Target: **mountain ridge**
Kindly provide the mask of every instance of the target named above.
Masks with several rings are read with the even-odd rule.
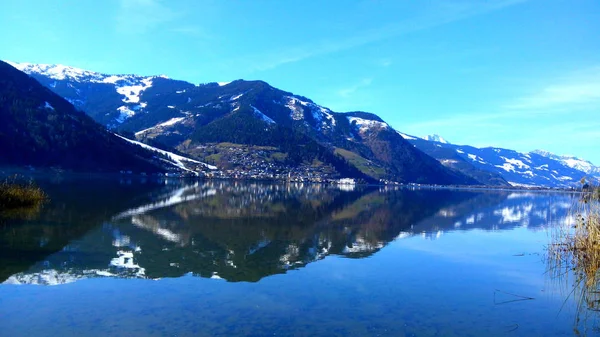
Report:
[[[115,131],[127,133],[144,142],[158,142],[185,152],[199,160],[216,160],[210,163],[215,165],[218,157],[231,157],[230,153],[207,153],[205,157],[196,149],[210,143],[238,143],[250,146],[264,146],[284,149],[280,162],[286,165],[301,166],[305,176],[312,174],[315,165],[320,173],[331,171],[338,174],[406,182],[468,185],[481,183],[471,177],[445,167],[408,143],[390,126],[375,114],[359,111],[339,113],[317,104],[308,98],[275,88],[263,81],[250,81],[238,80],[226,83],[211,82],[197,85],[160,76],[133,76],[101,74],[78,69],[65,69],[64,65],[55,68],[29,65],[20,67],[33,77],[86,112],[98,122]],[[252,162],[268,162],[271,158],[260,158]],[[249,155],[241,155],[246,164]]]
[[[600,170],[590,162],[573,156],[560,156],[544,150],[535,150],[528,152],[522,152],[496,147],[477,148],[469,145],[460,145],[430,141],[409,135],[405,135],[410,142],[414,145],[435,158],[442,161],[457,159],[468,162],[474,166],[500,176],[512,186],[535,187],[545,186],[550,187],[579,187],[581,178],[600,180]]]
[[[171,79],[166,76],[110,75],[64,66],[20,64],[21,68],[55,92],[63,96],[108,128],[121,133],[128,133],[142,142],[163,144],[215,165],[220,157],[231,158],[231,153],[213,153],[197,151],[198,146],[223,143],[239,143],[251,146],[280,146],[293,139],[299,143],[314,142],[307,154],[302,147],[284,145],[286,154],[292,153],[296,165],[301,162],[325,160],[326,164],[341,167],[346,164],[331,164],[338,155],[350,165],[374,179],[424,183],[542,186],[558,187],[574,186],[579,179],[584,165],[589,165],[588,174],[594,176],[599,175],[590,162],[565,157],[562,161],[550,158],[553,168],[547,170],[539,180],[528,163],[533,155],[537,161],[543,161],[535,151],[525,154],[507,149],[495,148],[480,149],[468,147],[473,153],[464,154],[460,147],[435,134],[421,138],[408,135],[395,129],[375,114],[361,111],[337,112],[317,104],[308,98],[275,88],[263,81],[250,81],[212,82],[197,84]],[[482,155],[493,158],[491,165],[482,159]],[[436,158],[437,164],[428,158]]]
[[[153,173],[163,173],[182,166],[168,159],[168,154],[149,151],[115,136],[83,112],[78,110],[70,103],[41,84],[36,80],[8,64],[0,61],[0,147],[3,151],[0,163],[7,166],[21,165],[89,172],[106,172],[131,171]]]
[[[594,165],[591,161],[580,158],[576,156],[570,155],[557,155],[551,152],[543,150],[535,150],[528,153],[536,154],[552,159],[562,162],[565,165],[583,172],[594,175],[600,175],[600,166]]]

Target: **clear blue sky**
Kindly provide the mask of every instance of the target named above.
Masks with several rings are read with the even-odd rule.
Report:
[[[305,96],[336,111],[362,110],[377,113],[399,131],[419,136],[437,133],[454,143],[481,146],[498,146],[524,151],[540,148],[560,154],[573,154],[600,164],[600,0],[489,0],[458,1],[444,0],[420,1],[382,0],[270,1],[192,0],[1,0],[0,5],[0,28],[2,32],[1,59],[22,62],[63,64],[108,73],[162,74],[195,83],[244,79],[262,79],[281,89]]]

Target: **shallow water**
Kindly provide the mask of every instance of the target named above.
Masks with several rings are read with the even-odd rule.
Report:
[[[325,335],[356,336],[574,336],[574,327],[589,335],[596,333],[596,316],[575,326],[576,300],[572,295],[569,280],[553,280],[546,271],[544,248],[550,239],[549,228],[566,220],[573,194],[492,191],[383,189],[369,188],[346,190],[317,185],[275,185],[220,182],[185,184],[180,182],[94,181],[43,182],[53,201],[28,218],[0,217],[0,329],[2,336],[216,336],[306,336]]]

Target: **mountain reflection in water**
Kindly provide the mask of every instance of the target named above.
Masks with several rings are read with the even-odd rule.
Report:
[[[188,184],[121,184],[102,182],[65,182],[45,186],[53,200],[35,220],[4,220],[0,226],[1,261],[0,280],[6,283],[19,283],[53,285],[94,277],[149,278],[179,277],[188,274],[202,277],[254,282],[268,276],[304,266],[333,254],[353,258],[364,258],[376,253],[391,241],[409,236],[419,235],[433,239],[448,231],[479,229],[486,230],[501,230],[524,226],[534,230],[565,219],[571,202],[571,195],[493,191],[363,188],[347,190],[321,185],[279,185],[225,182]]]

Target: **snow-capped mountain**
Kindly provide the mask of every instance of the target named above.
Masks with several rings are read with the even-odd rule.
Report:
[[[81,82],[104,83],[119,83],[125,81],[137,81],[143,79],[155,77],[160,77],[167,78],[164,75],[147,77],[139,76],[130,74],[128,75],[109,75],[83,69],[57,64],[43,64],[21,63],[5,61],[14,67],[28,74],[39,74],[55,80],[64,80],[66,79]]]
[[[590,162],[569,156],[558,156],[545,151],[538,150],[527,153],[523,153],[508,149],[490,147],[484,148],[478,148],[470,146],[436,142],[408,136],[410,142],[423,151],[444,163],[465,160],[475,167],[482,170],[495,173],[499,175],[513,186],[577,187],[581,178],[591,175],[598,177],[600,174],[594,173],[596,168]]]
[[[448,144],[449,142],[447,141],[442,137],[436,134],[432,134],[434,135],[428,135],[421,138],[423,139],[434,142],[440,142],[438,143]]]
[[[8,64],[0,61],[0,107],[0,147],[2,151],[0,164],[10,166],[28,166],[46,168],[50,167],[76,171],[113,172],[124,171],[156,173],[163,173],[174,170],[193,171],[188,167],[197,167],[208,170],[213,167],[181,156],[127,140],[108,131],[63,98],[44,87],[34,79]],[[53,76],[71,76],[72,71],[64,68],[60,71],[54,67]]]
[[[600,167],[595,165],[589,161],[584,159],[569,155],[557,155],[547,151],[541,150],[535,150],[529,153],[532,154],[536,154],[552,159],[556,160],[571,168],[584,172],[593,176],[600,176]]]
[[[12,66],[32,76],[43,84],[62,96],[79,109],[86,111],[92,117],[99,122],[108,126],[115,126],[122,123],[136,114],[143,111],[147,103],[140,101],[140,94],[145,90],[153,86],[153,82],[157,79],[167,79],[165,76],[110,75],[62,65],[19,63],[7,61]],[[90,113],[90,111],[94,112],[98,109],[98,114]]]

